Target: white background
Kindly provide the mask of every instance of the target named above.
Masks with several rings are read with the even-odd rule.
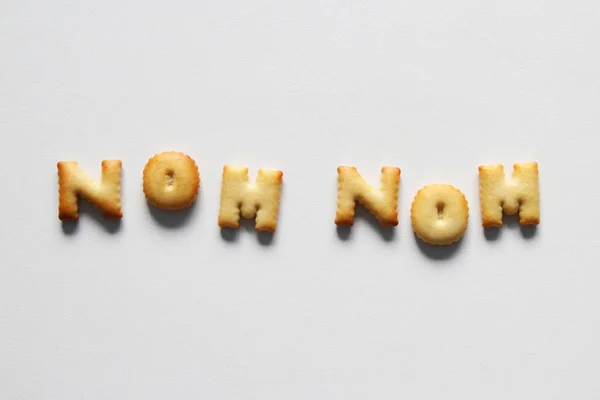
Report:
[[[600,301],[598,152],[600,148],[600,3],[593,1],[370,0],[366,1],[86,1],[2,0],[0,7],[0,210],[0,399],[497,399],[597,399],[600,394]],[[279,227],[272,239],[255,233],[251,221],[236,233],[221,232],[217,225],[221,171],[224,164],[249,166],[253,180],[259,167],[285,171]],[[522,230],[514,220],[497,232],[484,233],[480,223],[477,166],[502,162],[510,175],[513,162],[540,162],[541,224],[536,231]],[[102,159],[123,160],[123,219],[120,225],[105,222],[84,202],[80,223],[63,227],[57,217],[57,160],[76,160],[92,177],[99,178]],[[375,186],[383,164],[401,167],[400,224],[394,231],[381,230],[362,212],[350,232],[335,229],[336,166],[353,165]],[[417,243],[410,227],[409,205],[418,188],[431,183],[452,183],[467,195],[472,216],[462,244],[446,251]],[[141,189],[141,171],[152,154],[171,149],[188,152],[198,163],[202,181],[198,203],[188,212],[172,213],[149,210]]]

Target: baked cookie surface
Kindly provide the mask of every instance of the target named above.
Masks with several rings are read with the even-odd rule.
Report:
[[[59,207],[58,218],[61,220],[79,220],[78,205],[78,198],[82,197],[98,208],[104,217],[108,219],[120,219],[123,215],[121,207],[121,178],[122,162],[119,160],[104,160],[102,163],[102,177],[101,182],[97,182],[78,166],[77,162],[73,161],[60,161],[57,163],[59,192]]]
[[[283,171],[272,169],[259,169],[255,183],[249,182],[248,167],[226,165],[223,169],[218,222],[219,227],[238,228],[240,217],[247,219],[255,218],[255,229],[259,231],[275,232],[278,224],[278,217],[280,205],[280,198],[283,175]]]
[[[449,245],[454,243],[462,237],[467,229],[469,214],[468,202],[463,193],[452,185],[440,184],[432,184],[424,187],[418,191],[414,198],[411,208],[411,219],[414,232],[420,239],[428,243],[436,245]]]
[[[479,184],[482,226],[487,227],[501,227],[503,223],[503,213],[509,215],[519,215],[519,221],[521,225],[538,225],[540,221],[540,205],[538,164],[534,162],[526,162],[513,164],[513,174],[511,179],[506,178],[503,166],[499,164],[494,164],[479,166]]]
[[[335,224],[339,226],[351,226],[354,224],[355,208],[357,203],[362,205],[371,213],[375,216],[381,226],[398,226],[398,199],[401,170],[395,167],[385,166],[381,168],[381,186],[379,190],[367,183],[359,173],[356,167],[350,166],[339,166],[337,170],[338,172],[338,185],[337,204]]]
[[[185,153],[173,151],[158,153],[149,159],[143,171],[143,191],[149,203],[161,209],[172,210],[182,209],[191,205],[196,199],[200,185],[200,177],[197,165],[193,159]]]

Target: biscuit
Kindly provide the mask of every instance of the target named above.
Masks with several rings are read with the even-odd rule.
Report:
[[[58,175],[59,197],[59,205],[58,218],[61,220],[79,220],[78,205],[78,200],[79,196],[85,199],[101,211],[104,218],[111,219],[119,219],[123,216],[121,208],[121,178],[122,162],[119,160],[104,160],[102,163],[102,175],[101,182],[98,182],[86,174],[78,165],[76,161],[60,161],[57,163]]]
[[[159,208],[167,210],[176,210],[185,208],[191,205],[196,199],[200,184],[200,177],[197,165],[191,157],[181,152],[169,151],[154,155],[149,159],[143,171],[143,191],[149,203]]]
[[[248,168],[235,166],[224,166],[223,170],[218,223],[220,227],[238,228],[240,216],[246,219],[255,218],[255,230],[274,232],[277,226],[283,172],[279,170],[265,169],[259,169],[255,183],[249,183]]]
[[[501,227],[503,223],[502,218],[504,213],[508,215],[519,215],[520,225],[537,225],[540,221],[539,177],[538,166],[537,162],[514,163],[512,179],[506,179],[502,165],[495,164],[479,166],[479,185],[482,222],[482,227]]]
[[[432,184],[424,187],[418,191],[414,198],[411,208],[411,219],[414,232],[420,239],[428,243],[436,245],[449,245],[459,240],[464,234],[467,228],[469,213],[468,203],[463,193],[453,186],[444,184]]]
[[[363,205],[367,210],[375,216],[381,226],[398,226],[398,199],[401,169],[395,167],[385,166],[381,168],[381,188],[378,190],[367,183],[353,166],[340,166],[337,168],[338,176],[338,182],[337,205],[335,224],[339,226],[352,226],[354,222],[355,209],[356,203]]]

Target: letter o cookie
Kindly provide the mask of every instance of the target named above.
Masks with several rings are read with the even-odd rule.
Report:
[[[191,205],[196,199],[200,183],[200,178],[198,168],[194,160],[186,154],[180,152],[170,151],[157,154],[148,160],[143,172],[143,191],[149,203],[161,209],[172,210],[182,209]]]
[[[459,240],[464,234],[467,228],[469,214],[468,203],[465,197],[461,191],[451,185],[439,184],[432,184],[424,187],[417,192],[413,201],[411,208],[411,220],[415,234],[422,240],[428,243],[436,245],[449,245]]]

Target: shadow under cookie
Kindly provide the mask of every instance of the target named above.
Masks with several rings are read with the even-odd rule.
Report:
[[[188,207],[178,210],[167,210],[156,207],[147,201],[147,206],[151,216],[156,223],[161,226],[169,229],[180,228],[188,224],[197,210],[196,201],[195,201]]]

